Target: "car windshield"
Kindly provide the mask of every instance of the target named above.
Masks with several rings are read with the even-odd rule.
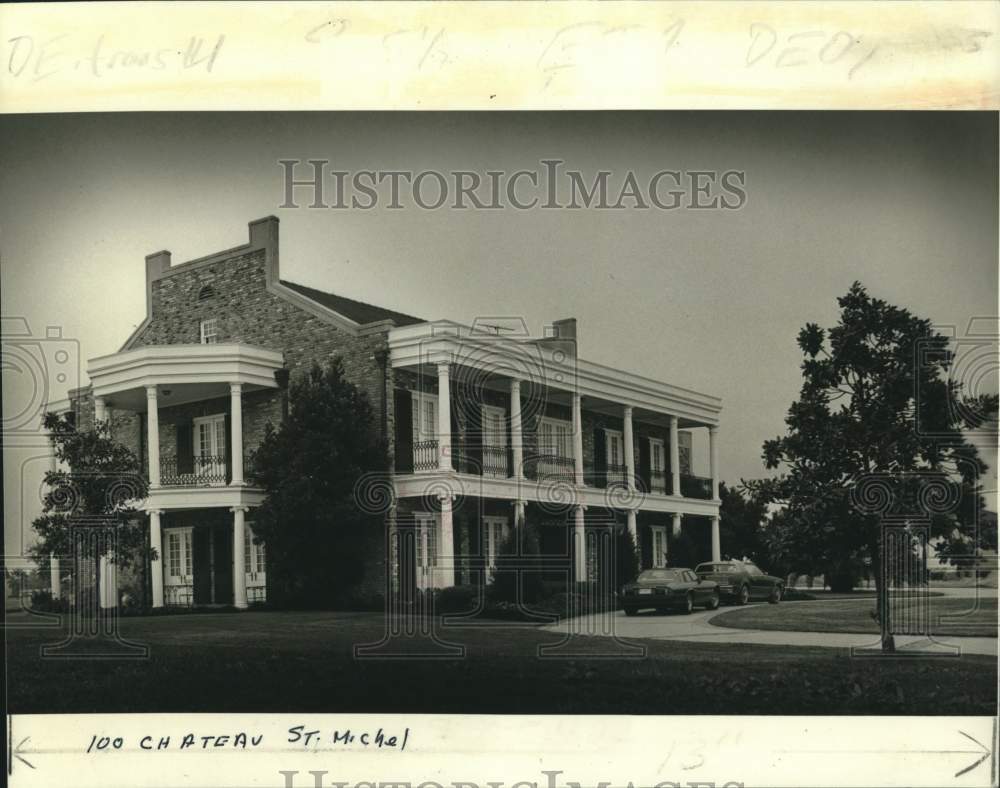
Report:
[[[637,579],[641,582],[645,581],[668,582],[676,582],[681,579],[680,572],[676,570],[657,569],[646,570],[641,573]]]
[[[700,573],[732,573],[737,571],[735,566],[721,563],[715,564],[708,563],[710,564],[702,564],[697,567],[696,571]]]

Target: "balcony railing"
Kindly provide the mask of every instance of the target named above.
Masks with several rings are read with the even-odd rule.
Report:
[[[538,481],[560,481],[572,484],[575,480],[575,463],[573,458],[551,454],[526,458],[524,462],[524,471],[527,478]]]
[[[438,455],[438,440],[432,440],[418,441],[413,444],[413,467],[414,471],[426,471],[438,469],[439,460]]]
[[[713,499],[712,480],[708,478],[682,474],[680,477],[681,494],[686,498]]]
[[[626,484],[627,476],[627,467],[623,464],[613,464],[609,463],[606,467],[603,480],[605,488],[614,485],[622,485]]]
[[[222,485],[226,484],[230,476],[226,457],[222,455],[216,456],[202,456],[194,457],[191,466],[191,470],[180,471],[177,457],[161,457],[160,461],[161,481],[162,486],[199,486]]]
[[[481,446],[482,466],[482,474],[486,476],[500,478],[505,478],[511,475],[511,461],[510,452],[507,447],[495,446]]]
[[[657,494],[667,494],[667,476],[665,472],[661,471],[650,471],[650,492]]]

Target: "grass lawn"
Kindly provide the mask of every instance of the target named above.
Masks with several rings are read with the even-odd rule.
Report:
[[[775,605],[761,605],[729,611],[713,618],[710,623],[717,626],[765,630],[828,632],[845,633],[879,633],[879,626],[871,616],[874,605],[874,598],[862,599],[825,599],[821,602],[799,602]],[[931,596],[928,601],[931,633],[960,636],[997,637],[997,598],[984,599]],[[907,605],[914,616],[917,608],[914,600]]]
[[[247,612],[133,618],[122,621],[123,636],[151,646],[148,661],[53,660],[39,658],[39,646],[59,640],[58,633],[9,628],[15,619],[7,619],[7,665],[9,709],[14,712],[276,712],[280,711],[442,713],[824,714],[995,714],[996,660],[969,655],[954,660],[851,658],[846,651],[831,649],[644,640],[646,657],[639,659],[538,658],[538,646],[558,643],[560,635],[530,626],[499,625],[443,630],[443,637],[466,647],[465,657],[442,659],[355,660],[353,644],[379,641],[384,628],[380,614]],[[591,652],[609,646],[607,638],[579,638],[579,648]]]

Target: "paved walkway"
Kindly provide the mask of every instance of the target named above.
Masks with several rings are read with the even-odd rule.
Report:
[[[697,611],[691,614],[642,612],[631,618],[618,611],[610,618],[610,627],[602,626],[602,622],[586,616],[565,620],[546,629],[564,632],[568,631],[581,634],[615,636],[625,639],[644,639],[775,645],[813,646],[845,649],[880,650],[879,635],[865,634],[754,630],[715,626],[709,623],[710,618],[733,608],[724,608],[718,611]],[[897,651],[936,654],[964,653],[997,656],[997,638],[944,636],[933,641],[917,636],[895,636]],[[787,602],[788,605],[817,604],[809,602]]]

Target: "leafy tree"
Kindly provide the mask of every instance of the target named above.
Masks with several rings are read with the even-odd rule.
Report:
[[[388,465],[387,449],[377,433],[373,411],[367,397],[344,378],[343,365],[338,359],[323,370],[316,364],[305,377],[292,383],[289,395],[290,412],[277,430],[268,424],[264,439],[253,456],[252,480],[266,490],[265,502],[255,511],[255,538],[267,545],[269,597],[279,605],[309,608],[328,607],[337,603],[342,594],[360,581],[383,529],[382,515],[366,512],[356,499],[355,486],[364,473],[384,472]]]
[[[767,509],[764,504],[738,487],[729,487],[723,481],[720,485],[720,544],[723,558],[741,559],[746,558],[755,562],[766,561],[767,556],[761,541],[761,531]]]
[[[83,572],[90,572],[94,586],[99,586],[99,575],[93,539],[73,539],[83,529],[113,529],[118,549],[107,558],[120,568],[132,566],[153,556],[146,543],[144,522],[134,505],[147,497],[148,485],[141,471],[140,461],[130,449],[112,439],[109,424],[100,421],[90,431],[78,431],[74,422],[67,417],[48,412],[42,421],[52,437],[55,455],[68,470],[47,471],[44,478],[43,514],[32,522],[37,538],[29,553],[40,566],[48,566],[50,554],[73,556],[77,592],[88,584]],[[84,613],[84,605],[77,608]]]
[[[880,584],[881,516],[930,513],[931,539],[943,543],[966,538],[975,530],[975,512],[983,506],[978,480],[986,468],[975,447],[964,438],[963,430],[976,429],[996,416],[996,395],[966,396],[960,383],[948,378],[954,355],[949,349],[947,337],[933,331],[931,322],[869,295],[857,281],[841,299],[839,324],[827,331],[809,322],[797,336],[803,355],[801,397],[790,406],[786,419],[787,434],[764,443],[763,456],[767,469],[785,468],[776,478],[743,483],[763,503],[784,502],[784,515],[773,519],[764,533],[769,554],[808,573],[825,572],[834,590],[851,586],[864,563],[869,562]],[[944,484],[956,490],[956,505],[947,510],[931,511],[925,505],[929,489]],[[888,502],[889,509],[878,510],[879,501]]]

